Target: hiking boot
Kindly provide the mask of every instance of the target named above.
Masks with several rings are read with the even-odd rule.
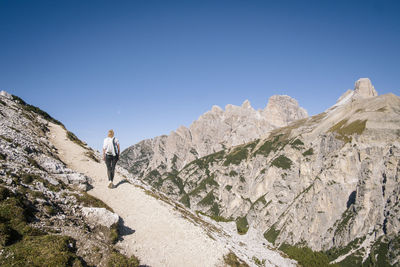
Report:
[[[113,189],[114,187],[114,185],[111,181],[108,186],[108,188]]]

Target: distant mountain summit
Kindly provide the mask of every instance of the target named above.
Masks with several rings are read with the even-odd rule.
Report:
[[[270,98],[266,107],[262,110],[255,110],[247,99],[241,106],[230,105],[226,105],[225,110],[217,106],[213,106],[211,110],[202,115],[187,128],[182,126],[169,134],[142,141],[128,148],[122,152],[120,164],[132,172],[140,177],[144,177],[149,173],[156,170],[160,173],[175,170],[179,170],[188,163],[196,159],[232,146],[240,145],[260,137],[266,134],[275,128],[285,126],[291,122],[308,117],[307,111],[299,105],[295,99],[285,95],[275,95]]]

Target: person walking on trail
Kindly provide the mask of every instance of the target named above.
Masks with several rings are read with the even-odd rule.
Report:
[[[107,168],[107,172],[109,183],[108,187],[110,188],[114,188],[113,179],[114,179],[115,167],[117,162],[119,158],[120,150],[120,145],[118,139],[114,137],[114,133],[113,129],[108,131],[108,136],[104,139],[103,148],[103,160],[105,161]]]

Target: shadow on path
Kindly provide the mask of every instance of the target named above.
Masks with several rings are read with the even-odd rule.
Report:
[[[124,240],[123,236],[127,236],[132,234],[135,233],[135,230],[132,229],[124,224],[124,220],[121,218],[120,217],[118,224],[119,237],[119,241],[120,241]]]
[[[129,183],[129,181],[125,179],[124,179],[120,181],[115,185],[114,184],[114,188],[116,188],[121,185],[125,183]]]

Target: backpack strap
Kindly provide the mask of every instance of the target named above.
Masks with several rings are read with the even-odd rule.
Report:
[[[116,152],[118,151],[117,148],[115,141],[115,137],[113,137],[112,142],[113,142],[113,146],[115,154],[116,156],[120,155]]]

